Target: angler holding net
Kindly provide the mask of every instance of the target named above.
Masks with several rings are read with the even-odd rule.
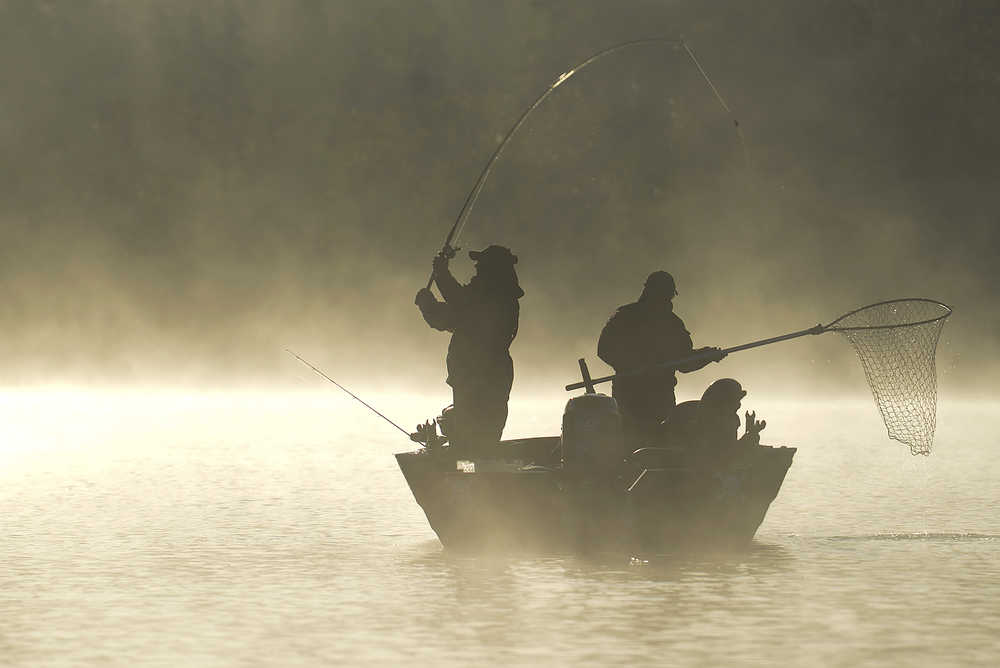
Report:
[[[676,372],[688,373],[702,368],[712,361],[719,361],[725,356],[717,347],[694,350],[691,336],[682,320],[674,311],[673,300],[678,293],[673,276],[664,270],[650,274],[637,301],[618,308],[602,330],[598,345],[598,356],[616,370],[618,376],[613,383],[612,396],[616,399],[629,440],[636,442],[658,438],[661,423],[668,419],[675,405]],[[679,357],[691,356],[695,352],[705,355],[687,364],[671,367],[661,365]]]
[[[826,325],[821,325],[779,336],[735,346],[721,351],[723,355],[809,335],[838,332],[850,342],[859,356],[874,397],[890,437],[908,446],[913,454],[930,454],[936,425],[937,391],[935,353],[943,324],[952,312],[951,308],[938,301],[921,298],[908,298],[875,303],[844,314]],[[719,351],[709,350],[656,366],[667,368],[684,368],[700,361],[709,361],[718,357]],[[568,391],[616,379],[614,375],[565,386]]]

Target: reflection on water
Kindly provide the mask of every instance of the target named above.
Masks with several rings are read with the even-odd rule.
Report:
[[[1000,628],[1000,520],[994,511],[1000,501],[991,431],[1000,412],[991,404],[943,407],[936,454],[922,459],[887,441],[869,402],[824,407],[777,403],[766,410],[773,442],[801,447],[780,494],[753,544],[744,550],[707,553],[560,555],[476,555],[443,552],[395,466],[391,452],[410,447],[330,394],[173,395],[168,393],[80,396],[69,393],[48,397],[32,393],[0,396],[0,531],[0,663],[15,665],[464,665],[490,663],[517,665],[994,665]],[[539,403],[513,410],[515,431],[553,434],[552,405]],[[384,409],[415,423],[424,407],[399,397]]]

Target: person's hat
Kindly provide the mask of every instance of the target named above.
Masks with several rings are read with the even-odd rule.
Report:
[[[644,286],[645,291],[670,296],[679,294],[676,289],[676,285],[673,276],[669,273],[665,271],[655,271],[648,276]]]
[[[481,251],[470,251],[469,256],[473,261],[491,264],[505,264],[512,265],[516,264],[518,260],[517,256],[512,254],[510,250],[506,247],[498,245],[491,245]]]
[[[730,378],[725,378],[713,382],[704,392],[701,399],[704,402],[712,402],[716,403],[725,402],[737,402],[743,398],[747,393],[738,381]]]

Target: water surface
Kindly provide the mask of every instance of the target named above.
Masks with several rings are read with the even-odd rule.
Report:
[[[753,405],[769,421],[766,442],[800,447],[785,484],[750,549],[734,553],[646,555],[468,555],[443,552],[390,456],[409,447],[397,432],[349,401],[327,392],[252,393],[92,392],[65,390],[0,394],[0,663],[18,666],[78,665],[209,666],[300,665],[681,665],[911,666],[994,665],[1000,650],[1000,469],[996,454],[997,403],[942,403],[935,453],[913,458],[906,447],[888,441],[871,400],[830,405],[774,402]],[[509,435],[556,434],[563,396],[514,403]],[[425,397],[383,396],[379,407],[409,426],[438,404]]]

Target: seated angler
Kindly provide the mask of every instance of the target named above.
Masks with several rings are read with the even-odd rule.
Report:
[[[453,448],[467,450],[499,442],[508,414],[507,404],[513,379],[513,364],[508,350],[517,333],[519,314],[519,299],[523,296],[514,267],[518,259],[504,246],[492,245],[482,251],[470,251],[469,256],[475,263],[476,273],[467,285],[459,284],[448,268],[450,254],[440,253],[433,261],[433,277],[445,301],[438,301],[429,289],[420,289],[415,300],[426,322],[435,329],[452,332],[447,356],[448,384],[452,386],[454,407],[449,416],[447,434]]]
[[[766,421],[757,421],[755,412],[745,412],[745,431],[741,437],[737,437],[741,421],[738,414],[742,400],[748,394],[735,379],[725,378],[713,382],[705,391],[700,400],[684,402],[677,406],[671,418],[666,425],[666,439],[669,444],[684,449],[697,456],[716,454],[725,455],[756,447],[760,442],[760,433],[766,426]]]
[[[627,437],[633,446],[643,442],[657,441],[661,422],[668,418],[675,404],[676,370],[686,373],[700,369],[710,362],[721,360],[725,355],[720,349],[707,347],[694,350],[690,334],[681,319],[673,311],[673,298],[677,293],[673,277],[665,271],[657,271],[649,275],[638,301],[619,307],[602,330],[598,346],[598,356],[615,370],[612,393],[618,403]],[[704,356],[672,367],[664,365],[696,354]]]

